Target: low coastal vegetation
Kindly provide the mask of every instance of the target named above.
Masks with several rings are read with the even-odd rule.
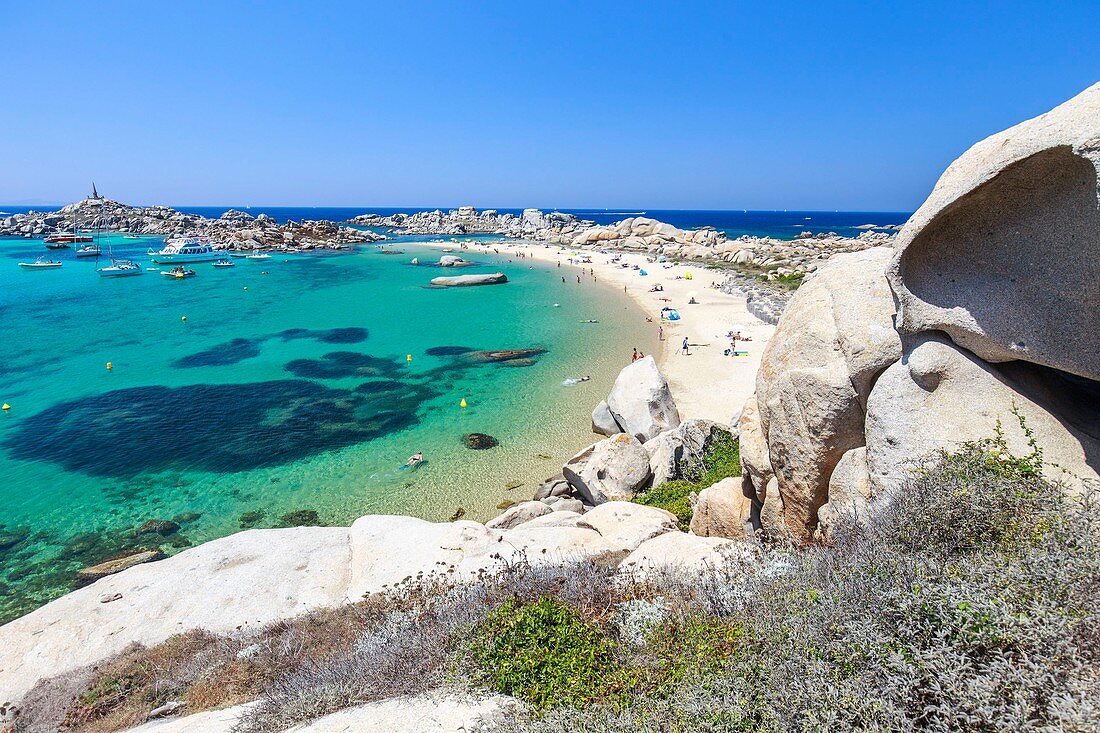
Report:
[[[682,530],[687,531],[693,514],[692,495],[728,477],[741,475],[741,466],[738,440],[730,433],[723,431],[718,434],[705,453],[695,461],[688,461],[684,469],[684,478],[665,482],[646,491],[635,498],[636,503],[664,509],[676,516]]]
[[[421,575],[350,606],[313,613],[254,633],[222,636],[193,631],[150,649],[136,646],[106,663],[41,682],[24,700],[18,730],[113,731],[134,725],[159,706],[180,702],[189,713],[259,698],[238,727],[245,733],[265,733],[358,704],[450,686],[511,695],[522,703],[491,724],[492,731],[573,731],[1041,730],[1090,731],[1100,724],[1100,517],[1095,490],[1073,493],[1043,477],[1041,451],[1014,458],[999,436],[931,457],[903,489],[885,499],[873,515],[838,519],[828,543],[799,549],[781,544],[766,546],[755,572],[735,563],[690,575],[670,569],[623,575],[595,562],[536,567],[518,558],[503,571],[461,584],[437,575]],[[691,485],[700,486],[735,466],[736,444],[717,446]]]

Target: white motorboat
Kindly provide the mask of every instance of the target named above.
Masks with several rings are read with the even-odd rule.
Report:
[[[150,250],[147,254],[158,264],[173,264],[187,262],[197,262],[210,261],[222,259],[223,253],[215,251],[207,239],[196,237],[170,239],[161,251],[154,251]]]
[[[95,244],[91,244],[80,247],[74,253],[77,258],[99,257],[101,253],[99,246]]]
[[[261,252],[261,253],[252,254],[247,256],[248,260],[258,261],[269,260],[272,258],[270,254]]]
[[[213,267],[218,268],[230,268],[235,267],[235,263],[227,259],[222,259],[213,263]]]
[[[112,259],[112,265],[96,270],[101,277],[126,277],[144,274],[142,268],[131,260],[125,259]]]
[[[24,269],[54,269],[62,267],[63,263],[59,261],[49,260],[45,260],[40,257],[33,262],[20,262],[19,266]]]
[[[167,271],[162,271],[161,274],[166,277],[177,279],[189,278],[194,276],[198,273],[193,269],[185,268],[182,266],[178,266]]]

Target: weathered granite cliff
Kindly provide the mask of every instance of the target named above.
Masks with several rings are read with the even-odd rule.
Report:
[[[756,390],[740,417],[745,496],[750,498],[765,530],[807,540],[837,512],[861,511],[877,497],[909,481],[915,460],[931,451],[993,436],[1000,429],[1013,453],[1028,454],[1034,437],[1049,472],[1072,489],[1097,478],[1100,467],[1100,237],[1097,178],[1100,165],[1100,83],[1048,113],[979,142],[948,168],[927,200],[900,232],[893,247],[837,256],[811,276],[793,296],[763,357]]]

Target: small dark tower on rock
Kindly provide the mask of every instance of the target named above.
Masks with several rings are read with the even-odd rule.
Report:
[[[96,200],[98,200],[102,198],[98,193],[95,185],[93,181],[93,193],[92,191],[91,199]]]

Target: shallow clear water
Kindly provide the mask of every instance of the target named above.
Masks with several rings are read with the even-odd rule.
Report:
[[[603,396],[634,345],[651,352],[656,337],[639,310],[612,291],[546,267],[477,254],[483,265],[462,272],[506,271],[511,281],[502,287],[425,289],[430,278],[453,271],[409,264],[411,257],[437,261],[440,251],[400,241],[406,255],[386,256],[367,246],[354,254],[279,256],[262,263],[240,260],[228,271],[196,262],[197,277],[175,282],[152,271],[134,278],[100,279],[94,260],[76,260],[69,250],[50,254],[66,262],[59,271],[22,271],[16,263],[47,253],[40,240],[0,239],[0,332],[4,346],[0,399],[12,407],[0,416],[0,548],[0,592],[0,620],[6,620],[68,590],[75,570],[127,547],[161,545],[170,551],[237,531],[246,512],[264,512],[256,526],[273,526],[286,513],[313,509],[325,523],[346,523],[364,513],[407,513],[441,521],[462,507],[470,518],[487,520],[503,499],[526,500],[536,484],[587,441],[590,409]],[[456,349],[546,349],[527,360],[480,364]],[[178,518],[182,528],[174,537],[134,533],[144,521]],[[466,448],[461,437],[470,431],[491,434],[500,447],[479,452]],[[160,239],[128,240],[112,235],[116,253],[137,255]],[[399,468],[409,455],[421,449],[429,461],[413,473]],[[561,380],[588,373],[593,381],[565,388]]]

